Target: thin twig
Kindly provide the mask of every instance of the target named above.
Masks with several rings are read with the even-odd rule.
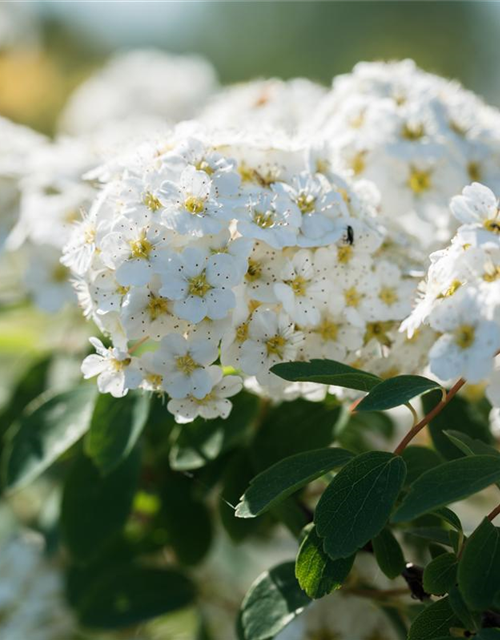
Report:
[[[460,378],[453,386],[443,399],[419,422],[411,428],[411,429],[402,440],[393,452],[397,455],[400,455],[405,448],[414,438],[431,420],[437,416],[452,399],[466,382],[463,378]]]
[[[499,504],[487,515],[488,520],[492,521],[494,520],[496,516],[500,514],[500,504]]]

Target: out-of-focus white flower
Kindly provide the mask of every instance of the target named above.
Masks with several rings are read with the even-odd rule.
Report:
[[[175,55],[153,49],[151,50],[135,50],[118,54],[111,58],[107,64],[79,86],[70,98],[61,119],[61,129],[67,133],[78,134],[91,132],[102,128],[103,124],[148,117],[160,118],[171,123],[192,118],[217,87],[217,80],[215,70],[207,61],[200,57]]]

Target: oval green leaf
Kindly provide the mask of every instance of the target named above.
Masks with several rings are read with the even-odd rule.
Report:
[[[388,520],[405,480],[406,468],[402,458],[386,452],[375,451],[362,454],[351,460],[335,477],[322,495],[315,512],[315,522],[319,536],[324,537],[324,549],[332,559],[348,557],[362,547],[382,530]]]
[[[439,556],[433,560],[425,567],[423,577],[423,586],[426,592],[435,595],[443,595],[448,592],[455,585],[456,581],[458,562],[457,557],[452,553],[447,553]]]
[[[382,381],[371,390],[356,407],[356,411],[378,411],[387,410],[407,403],[413,398],[441,387],[438,383],[421,376],[409,375],[401,375]]]
[[[294,562],[285,562],[264,573],[253,583],[243,601],[240,618],[241,631],[245,640],[270,640],[274,637],[298,616],[311,601],[301,588],[295,576],[295,567]]]
[[[407,469],[406,485],[410,485],[425,472],[443,463],[442,458],[434,451],[427,447],[414,445],[410,445],[401,454],[406,463]]]
[[[85,451],[102,473],[106,475],[119,465],[121,461],[129,455],[145,427],[149,413],[150,397],[145,394],[128,393],[124,398],[115,398],[108,394],[101,394],[96,404],[90,427],[85,439]]]
[[[377,385],[381,382],[381,378],[373,374],[366,372],[357,369],[336,361],[330,360],[314,359],[308,362],[295,362],[275,364],[270,370],[283,379],[290,381],[306,381],[338,386],[367,392]]]
[[[500,590],[500,534],[498,530],[486,517],[466,542],[459,564],[458,573],[458,580],[461,593],[467,605],[473,610],[484,610],[493,605],[496,593]]]
[[[385,527],[372,541],[373,549],[377,563],[384,574],[390,579],[394,579],[405,569],[405,559],[401,548],[398,542],[390,530]]]
[[[24,487],[36,478],[82,437],[89,427],[98,391],[93,385],[84,384],[72,390],[47,397],[43,396],[34,401],[33,410],[20,417],[12,437],[8,443],[3,458],[3,470],[6,489],[10,491]]]
[[[461,458],[444,463],[422,474],[412,485],[409,492],[401,505],[394,514],[392,520],[394,522],[402,522],[411,520],[421,515],[450,503],[458,501],[480,491],[500,479],[500,457],[485,455],[480,455],[472,457]]]
[[[301,544],[296,561],[295,573],[301,587],[311,599],[319,599],[340,588],[351,570],[356,555],[332,561],[323,548],[323,541],[318,535],[313,524],[307,526],[307,533]]]
[[[353,458],[353,454],[346,450],[338,448],[324,448],[300,453],[282,460],[258,475],[251,481],[250,486],[241,498],[240,502],[237,506],[235,516],[242,518],[251,518],[260,515],[276,504],[300,489],[308,483],[320,477],[326,473],[345,464]]]
[[[414,620],[409,631],[408,640],[432,640],[450,636],[450,628],[460,626],[460,620],[453,611],[447,598],[444,598],[427,606]]]

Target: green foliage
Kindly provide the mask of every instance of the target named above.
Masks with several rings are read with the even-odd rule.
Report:
[[[314,519],[319,535],[324,538],[324,549],[332,559],[349,557],[379,533],[386,524],[403,485],[406,473],[405,464],[401,457],[385,452],[375,451],[359,455],[350,461],[334,478],[323,494],[317,506]]]
[[[437,466],[443,462],[442,458],[434,451],[426,447],[413,445],[408,447],[402,452],[402,456],[406,464],[407,469],[406,484],[410,485],[425,472]]]
[[[100,394],[94,410],[90,427],[85,439],[85,452],[104,475],[108,474],[118,466],[130,453],[145,427],[149,412],[149,397],[144,394],[129,393],[123,398],[115,398],[108,394]]]
[[[498,530],[486,517],[467,541],[460,559],[458,570],[458,580],[461,593],[467,605],[473,610],[485,610],[494,604],[495,597],[500,591],[500,534]]]
[[[437,595],[445,595],[455,585],[458,565],[458,561],[454,553],[447,553],[438,556],[427,565],[424,571],[423,578],[423,585],[426,592]]]
[[[481,440],[486,443],[491,443],[492,439],[489,429],[487,420],[477,406],[456,395],[451,401],[430,423],[428,428],[435,448],[444,458],[449,460],[461,457],[461,452],[446,436],[445,431],[452,429],[465,434],[472,438]],[[442,398],[441,393],[434,391],[422,397],[424,412],[428,413]]]
[[[441,388],[439,384],[422,376],[402,375],[390,378],[381,382],[374,387],[369,392],[356,407],[356,411],[378,411],[387,410],[407,403],[415,397],[424,394],[434,389]]]
[[[500,458],[488,455],[480,455],[446,462],[422,474],[410,487],[410,491],[392,517],[393,522],[402,522],[414,519],[420,515],[452,502],[460,500],[474,494],[500,479]]]
[[[319,449],[297,454],[288,458],[283,459],[254,478],[236,508],[236,516],[242,518],[251,518],[263,513],[277,503],[297,491],[302,487],[332,470],[342,466],[352,459],[353,454],[343,449],[331,448],[329,449]]]
[[[220,418],[207,421],[200,418],[189,424],[180,425],[176,431],[176,436],[170,454],[170,461],[172,468],[179,470],[192,470],[202,467],[237,445],[244,437],[248,428],[256,418],[260,400],[255,396],[242,391],[233,401],[233,410],[227,419]]]
[[[305,536],[301,544],[296,561],[295,573],[301,587],[311,599],[319,599],[340,588],[351,570],[355,556],[333,560],[324,552],[322,539],[318,535],[313,524],[309,524],[305,531]]]
[[[372,540],[372,544],[375,557],[380,568],[388,578],[393,579],[402,573],[405,566],[405,559],[401,547],[389,528],[385,528]]]
[[[408,636],[408,640],[431,640],[448,637],[452,628],[460,626],[460,620],[453,611],[447,597],[428,605],[416,618],[412,624]]]
[[[359,370],[339,362],[328,360],[313,359],[309,362],[302,362],[282,363],[272,366],[271,371],[282,378],[289,381],[306,381],[338,386],[367,392],[380,383],[381,379],[373,374]]]
[[[53,395],[43,395],[32,403],[13,426],[12,433],[3,454],[2,463],[5,488],[10,491],[24,487],[36,478],[82,437],[89,427],[97,393],[94,387],[89,385],[82,385],[74,389]]]
[[[89,458],[81,454],[75,459],[65,484],[62,503],[61,526],[64,540],[72,556],[79,561],[87,561],[93,558],[111,538],[122,530],[129,515],[137,485],[141,457],[139,448],[135,448],[125,461],[105,477]]]
[[[78,612],[79,620],[85,627],[103,629],[118,629],[141,623],[157,616],[181,609],[193,603],[195,596],[195,588],[189,579],[176,570],[170,569],[159,569],[136,566],[127,566],[119,569],[115,568],[108,573],[101,576],[79,605]]]
[[[262,574],[250,588],[242,604],[240,620],[240,632],[244,640],[271,640],[295,618],[311,601],[301,588],[295,576],[294,562],[285,562]]]

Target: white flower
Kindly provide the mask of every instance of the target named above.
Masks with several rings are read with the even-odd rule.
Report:
[[[482,237],[486,242],[490,233],[500,237],[500,214],[499,201],[493,192],[482,184],[474,183],[464,188],[462,194],[453,198],[450,205],[450,209],[459,222],[477,227],[479,224],[482,228]]]
[[[473,383],[478,382],[490,375],[493,365],[493,358],[500,347],[500,327],[494,322],[485,318],[481,298],[471,290],[463,290],[458,292],[453,296],[445,300],[430,313],[429,322],[432,328],[442,334],[430,351],[429,356],[431,371],[442,380],[449,380],[455,377],[463,377]]]
[[[101,393],[108,393],[117,398],[125,396],[129,389],[134,389],[138,387],[142,380],[142,374],[139,367],[137,358],[131,357],[128,353],[117,348],[112,348],[106,349],[101,341],[97,338],[89,338],[97,353],[87,356],[82,363],[82,372],[85,379],[91,378],[97,376],[97,385]]]
[[[191,395],[198,399],[204,398],[210,391],[212,387],[212,379],[207,368],[217,357],[217,345],[208,340],[198,339],[186,339],[181,334],[172,333],[162,339],[160,347],[154,354],[153,361],[157,371],[161,371],[163,378],[162,387],[173,399],[181,399]]]
[[[264,380],[270,368],[276,363],[293,360],[296,356],[304,335],[295,329],[293,321],[284,313],[277,314],[272,311],[257,309],[251,318],[248,329],[248,339],[242,344],[240,361],[243,372],[249,375],[256,375],[259,381],[259,374],[263,374]]]
[[[235,298],[232,288],[237,284],[238,272],[235,268],[233,259],[228,254],[221,254],[209,256],[208,252],[193,248],[187,248],[181,255],[173,255],[161,274],[162,284],[159,294],[174,301],[174,311],[179,317],[194,323],[200,322],[203,318],[220,319],[226,317],[229,311],[235,304]]]
[[[293,246],[297,244],[297,234],[301,223],[300,212],[296,207],[292,208],[287,199],[266,192],[262,192],[249,200],[237,226],[239,232],[245,237],[264,241],[273,248],[278,249],[288,246]]]
[[[295,323],[302,326],[313,326],[319,323],[321,308],[326,308],[330,290],[326,269],[316,270],[314,262],[314,257],[311,251],[305,250],[299,250],[286,264],[281,273],[282,281],[274,285],[275,295],[282,304],[284,309]]]
[[[228,398],[237,394],[242,388],[242,381],[240,377],[231,375],[223,377],[223,373],[221,368],[216,366],[210,366],[208,370],[212,383],[212,388],[202,399],[191,395],[182,399],[173,399],[168,402],[168,410],[175,416],[176,422],[183,424],[192,421],[199,416],[205,419],[221,418],[226,419],[231,411],[232,405]]]
[[[157,225],[152,225],[144,227],[129,218],[122,218],[113,225],[111,232],[102,239],[101,246],[102,253],[101,258],[105,265],[116,270],[116,279],[121,286],[144,286],[149,282],[153,274],[160,272],[166,259],[166,252],[168,245],[168,235],[165,229]]]

